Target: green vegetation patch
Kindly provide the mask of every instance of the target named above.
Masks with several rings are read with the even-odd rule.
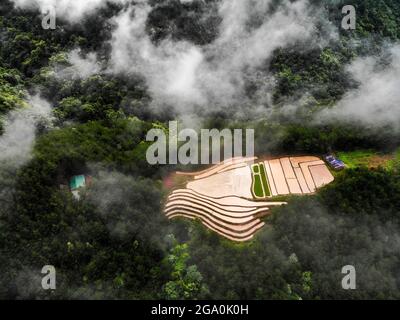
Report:
[[[271,196],[271,194],[267,178],[265,168],[264,163],[260,163],[259,165],[261,178],[262,179],[262,183],[264,188],[265,197],[267,197]]]
[[[391,161],[393,161],[394,156],[391,154],[382,154],[377,152],[373,150],[356,150],[358,151],[342,152],[337,153],[339,159],[340,159],[346,164],[347,168],[355,168],[362,167],[375,168],[381,166],[385,168],[389,166]]]
[[[394,158],[392,160],[388,161],[386,166],[384,167],[390,171],[394,171],[395,170],[399,171],[400,169],[400,149],[398,149],[394,154]]]
[[[23,83],[20,75],[18,71],[14,69],[7,69],[0,66],[0,114],[4,114],[18,106],[24,105],[23,98],[24,91],[23,90]]]
[[[270,196],[271,194],[269,187],[265,169],[263,162],[259,164],[256,164],[251,167],[252,171],[252,193],[255,198],[265,198]]]
[[[260,175],[253,175],[253,193],[256,198],[264,198],[264,192]]]

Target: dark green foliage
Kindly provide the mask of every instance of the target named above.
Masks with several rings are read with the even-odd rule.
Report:
[[[18,70],[12,69],[12,70],[0,67],[0,115],[1,115],[15,108],[24,104],[22,100],[23,96],[23,82],[19,73]]]
[[[364,299],[400,298],[397,270],[400,266],[399,246],[396,239],[399,235],[400,192],[399,177],[383,170],[370,171],[366,169],[344,171],[334,183],[324,188],[320,196],[291,199],[288,205],[275,209],[272,218],[268,220],[273,226],[263,228],[252,243],[241,245],[234,245],[200,226],[195,229],[190,243],[192,260],[197,266],[209,288],[213,298],[224,299]],[[341,271],[342,267],[349,264],[355,266],[357,271],[357,290],[343,290],[341,286],[342,275]]]
[[[83,19],[83,23],[71,25],[64,21],[62,17],[58,17],[57,21],[58,29],[49,31],[42,28],[41,21],[42,19],[38,11],[15,9],[9,0],[3,0],[0,6],[0,33],[2,36],[0,50],[0,56],[3,60],[3,64],[9,68],[17,68],[29,77],[33,76],[38,70],[46,65],[52,55],[60,51],[73,49],[77,46],[88,52],[94,50],[98,51],[103,56],[107,55],[109,48],[105,45],[105,41],[111,38],[111,28],[109,18],[121,10],[121,6],[108,3],[106,7],[99,10],[96,15],[92,15]]]
[[[344,69],[345,62],[348,62],[350,57],[344,52],[334,51],[331,49],[325,49],[305,53],[301,53],[295,50],[279,50],[274,57],[271,63],[272,70],[276,73],[279,82],[275,92],[275,99],[278,100],[283,96],[290,96],[294,94],[300,97],[306,92],[310,93],[318,100],[329,103],[341,97],[351,84],[349,78]]]
[[[132,115],[138,115],[146,119],[146,95],[144,90],[139,83],[125,82],[126,79],[121,78],[107,79],[107,77],[96,75],[84,80],[63,81],[58,83],[53,83],[53,87],[48,92],[49,96],[54,92],[53,98],[56,102],[56,108],[55,112],[60,121],[71,120],[73,119],[82,122],[86,122],[90,120],[96,120],[109,119],[120,114],[129,116]],[[144,109],[140,110],[135,109],[135,101]]]
[[[52,56],[48,67],[42,68],[38,74],[33,78],[33,82],[41,91],[44,97],[53,103],[55,107],[54,113],[60,123],[71,120],[82,122],[86,122],[92,120],[98,120],[111,119],[127,116],[137,116],[144,120],[148,120],[156,117],[148,110],[148,104],[150,99],[146,91],[146,87],[141,79],[122,75],[114,76],[99,73],[83,79],[79,77],[75,77],[68,73],[68,70],[71,66],[68,61],[65,53],[60,53]]]
[[[163,294],[166,299],[174,300],[181,299],[195,299],[204,297],[208,291],[206,286],[202,282],[203,279],[201,274],[197,271],[197,266],[193,265],[188,266],[187,262],[190,257],[189,254],[188,245],[175,243],[175,245],[171,250],[169,255],[167,255],[165,262],[170,267],[172,280],[166,283],[163,288]]]
[[[353,58],[358,55],[375,54],[380,52],[381,48],[388,39],[395,40],[400,38],[400,3],[395,0],[358,0],[351,3],[344,1],[313,1],[315,5],[325,7],[328,12],[333,26],[337,26],[337,30],[340,35],[340,41],[322,50],[307,51],[303,52],[297,48],[278,50],[271,62],[271,66],[278,80],[278,85],[274,93],[274,98],[276,102],[290,98],[294,100],[300,97],[306,92],[315,98],[319,105],[328,105],[340,99],[347,90],[355,85],[344,70],[345,65]],[[343,17],[342,7],[350,4],[356,7],[356,30],[343,30],[340,25]],[[357,37],[362,45],[350,44]]]
[[[346,124],[333,123],[329,125],[319,125],[302,121],[284,119],[280,123],[261,120],[247,125],[236,123],[231,127],[250,127],[255,129],[255,151],[258,156],[267,153],[276,155],[289,154],[323,154],[335,151],[345,151],[358,149],[370,149],[384,151],[392,151],[399,147],[399,137],[398,133],[391,130],[377,129],[370,128],[369,130],[362,126]]]
[[[226,240],[198,225],[193,232],[190,248],[193,263],[197,265],[211,294],[205,298],[222,299],[298,299],[304,294],[301,288],[302,278],[301,269],[298,263],[287,256],[273,244],[273,236],[271,228],[266,227],[254,243],[241,245],[233,244]]]
[[[324,202],[311,198],[300,198],[293,201],[288,205],[277,210],[274,215],[273,223],[275,232],[275,239],[270,244],[275,243],[283,252],[286,257],[294,254],[302,270],[312,270],[311,289],[307,292],[303,292],[302,299],[399,299],[399,285],[397,279],[397,271],[400,265],[399,247],[396,239],[399,235],[399,229],[389,221],[385,222],[381,221],[380,214],[374,215],[353,217],[350,209],[341,207],[340,213],[333,207],[328,208]],[[341,271],[344,265],[354,265],[357,271],[357,290],[343,290],[341,284],[343,275]],[[360,207],[360,201],[350,205],[355,210]],[[347,190],[340,196],[344,198],[348,194]],[[375,209],[378,210],[380,203],[375,204]]]
[[[400,224],[400,175],[393,173],[389,173],[383,169],[369,170],[365,168],[359,168],[355,169],[347,170],[337,177],[335,184],[329,185],[322,191],[321,196],[325,203],[332,211],[343,212],[354,217],[361,217],[369,215],[375,216],[384,221],[390,221]]]
[[[314,196],[290,198],[287,205],[274,209],[272,216],[266,219],[267,224],[249,243],[237,244],[222,238],[199,223],[181,219],[168,220],[161,211],[165,196],[160,179],[174,168],[150,166],[144,157],[149,144],[144,140],[148,130],[174,118],[173,112],[155,113],[150,107],[152,102],[144,80],[136,76],[113,75],[106,70],[113,24],[110,18],[123,10],[123,6],[109,3],[92,15],[85,16],[79,24],[71,24],[58,17],[56,31],[42,30],[39,12],[14,8],[9,0],[2,0],[0,6],[0,118],[19,106],[24,107],[24,94],[38,88],[52,106],[52,126],[38,129],[32,156],[22,167],[0,160],[0,299],[64,299],[69,298],[88,299],[333,299],[399,299],[400,171],[397,159],[386,169],[356,168],[335,174],[336,181]],[[277,80],[271,106],[263,106],[270,116],[251,122],[233,122],[231,108],[216,112],[202,124],[203,128],[255,128],[257,155],[321,154],[341,150],[373,149],[382,152],[399,148],[399,133],[385,128],[378,131],[351,123],[336,123],[321,125],[312,121],[317,110],[330,107],[357,85],[346,72],[346,66],[356,57],[379,54],[385,41],[400,39],[400,2],[396,0],[355,0],[358,28],[354,31],[340,30],[342,1],[314,1],[313,6],[325,7],[333,24],[339,27],[340,39],[314,50],[295,46],[277,49],[258,71]],[[221,19],[218,13],[219,0],[197,0],[184,3],[177,0],[153,0],[145,29],[156,46],[164,40],[192,42],[198,46],[206,46],[217,38]],[[86,78],[68,73],[67,53],[78,48],[82,56],[95,51],[100,64],[98,72]],[[92,184],[81,192],[81,200],[74,199],[67,187],[70,177],[77,174],[92,175]],[[41,269],[47,263],[57,268],[57,291],[48,292],[40,289]],[[341,287],[341,267],[349,264],[356,266],[358,290],[345,291]],[[249,102],[259,87],[260,77],[244,79]],[[281,114],[281,107],[288,103],[298,104],[297,111],[289,116]],[[260,16],[249,24],[260,23]],[[279,1],[272,1],[272,11]]]
[[[220,21],[220,18],[216,12],[216,0],[211,0],[203,1],[197,0],[185,3],[178,0],[153,0],[154,7],[149,16],[147,22],[147,29],[150,35],[155,42],[161,41],[169,36],[176,40],[187,40],[199,45],[203,45],[212,42],[216,37],[218,33],[217,29]]]
[[[324,0],[323,3],[329,10],[331,19],[335,24],[340,26],[340,23],[343,16],[340,9],[345,5],[351,4],[356,7],[357,26],[356,30],[350,32],[351,37],[355,35],[359,37],[374,36],[379,36],[374,39],[378,40],[378,37],[384,38],[399,39],[400,37],[400,27],[398,22],[400,18],[400,3],[396,0],[355,0],[350,3],[344,0],[336,1]],[[341,30],[342,35],[349,36],[349,31],[345,30]]]
[[[98,122],[90,122],[86,124],[55,130],[44,136],[38,141],[34,152],[37,160],[45,163],[46,167],[54,174],[59,170],[65,174],[73,174],[74,163],[78,163],[82,167],[84,163],[102,163],[110,167],[123,169],[123,171],[145,176],[155,172],[154,167],[150,168],[141,152],[136,151],[141,150],[148,145],[145,141],[145,135],[152,125],[134,118],[124,120],[115,120],[110,127]],[[56,178],[53,175],[51,179]]]
[[[165,221],[159,213],[160,193],[153,181],[130,178],[117,173],[102,173],[94,179],[93,187],[87,195],[85,203],[74,201],[68,191],[59,191],[40,185],[34,185],[36,202],[21,202],[24,193],[29,192],[26,185],[21,181],[17,181],[18,206],[13,209],[13,214],[2,218],[8,229],[1,229],[0,256],[4,259],[1,288],[1,297],[16,298],[50,297],[57,298],[109,298],[114,299],[120,297],[135,299],[142,298],[154,298],[159,294],[164,278],[160,271],[160,265],[163,258],[163,251],[160,245],[163,234],[160,229]],[[15,283],[15,279],[26,267],[33,273],[40,274],[40,267],[46,264],[56,265],[58,273],[58,282],[57,291],[50,293],[38,290],[24,294],[27,283]],[[35,278],[29,277],[28,281],[40,289],[40,280],[35,284]],[[38,197],[46,198],[39,207]],[[111,218],[115,223],[109,224]],[[41,187],[43,194],[38,193]],[[14,283],[16,287],[9,286]]]
[[[392,139],[396,139],[396,135],[392,133],[385,135],[385,132],[380,131],[380,134],[375,130],[366,131],[363,127],[341,125],[319,126],[290,125],[286,127],[281,147],[287,152],[311,152],[323,154],[335,150],[352,150],[355,148],[370,148],[383,149],[388,148],[389,150],[397,145]]]

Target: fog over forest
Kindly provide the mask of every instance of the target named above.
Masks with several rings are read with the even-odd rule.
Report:
[[[343,1],[285,0],[63,0],[3,0],[0,7],[0,299],[400,299],[400,31],[400,4],[394,0],[353,0],[357,15],[356,30],[344,30],[341,26]],[[336,153],[354,161],[345,170],[335,173],[335,181],[309,197],[289,196],[287,205],[275,209],[264,220],[266,224],[251,241],[239,244],[223,238],[197,221],[182,218],[168,220],[162,210],[169,191],[164,182],[176,170],[205,169],[200,166],[150,165],[146,160],[146,133],[153,128],[168,130],[168,121],[177,120],[182,128],[248,128],[255,129],[256,156],[323,155]],[[68,190],[70,177],[82,174],[90,175],[93,181],[78,201]],[[57,290],[41,290],[41,270],[43,265],[54,265],[57,270]],[[354,265],[357,271],[357,290],[342,290],[342,270],[344,265]],[[51,7],[56,10],[56,30],[43,30],[41,21]],[[361,153],[369,155],[357,162],[353,157]]]

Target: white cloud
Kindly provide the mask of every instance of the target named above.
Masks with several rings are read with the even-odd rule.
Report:
[[[152,8],[146,0],[139,0],[129,6],[112,19],[114,27],[110,43],[112,48],[110,64],[107,70],[112,73],[140,74],[145,80],[152,99],[152,108],[174,107],[181,115],[192,114],[197,107],[204,111],[231,108],[233,115],[239,113],[243,114],[258,113],[270,104],[274,83],[273,77],[265,67],[276,49],[300,43],[307,48],[322,46],[327,42],[318,36],[316,23],[323,18],[307,0],[299,0],[294,2],[287,0],[280,1],[278,6],[274,0],[222,0],[218,8],[222,20],[217,38],[207,45],[199,46],[187,41],[177,41],[167,38],[157,44],[153,43],[146,31],[147,18]],[[48,5],[56,5],[58,13],[75,23],[85,15],[105,5],[105,0],[76,1],[66,0],[37,0],[33,1],[21,0],[14,0],[19,6],[28,6],[34,3],[43,9]],[[75,50],[69,54],[69,59],[73,66],[65,71],[84,77],[98,72],[99,68],[95,54],[88,55],[85,59],[81,58]],[[246,93],[246,86],[250,81],[254,90],[249,97]],[[128,0],[111,0],[120,3],[128,3]],[[336,35],[332,32],[327,32],[332,36]]]
[[[390,126],[399,131],[400,128],[400,44],[392,46],[388,51],[390,58],[390,63],[382,66],[381,57],[374,57],[358,58],[347,68],[352,76],[359,84],[357,89],[349,91],[333,108],[324,110],[319,114],[318,121],[336,121],[336,120],[357,122],[369,126],[378,128],[384,126]]]
[[[219,9],[222,20],[218,38],[210,44],[201,47],[185,41],[173,41],[168,38],[154,45],[145,30],[145,23],[151,8],[145,1],[114,17],[115,28],[111,42],[112,52],[110,70],[116,72],[139,73],[146,79],[155,105],[172,105],[182,113],[191,113],[196,106],[207,108],[225,107],[254,103],[254,99],[246,100],[245,89],[246,79],[253,78],[257,75],[257,69],[270,59],[275,49],[307,40],[309,46],[318,45],[315,24],[315,16],[311,15],[309,1],[303,0],[293,2],[284,0],[276,11],[271,11],[272,0],[223,0]],[[272,76],[265,73],[259,80],[258,89],[263,90],[263,94],[253,94],[259,104],[266,103],[270,96]]]
[[[92,53],[87,54],[85,58],[82,58],[80,54],[79,50],[75,50],[71,52],[70,51],[68,58],[69,62],[75,67],[77,71],[81,76],[81,77],[85,78],[97,73],[100,71],[100,66],[97,60],[96,54]]]
[[[171,103],[177,99],[181,102],[188,103],[193,103],[201,100],[201,96],[196,86],[196,74],[203,58],[200,47],[198,48],[186,42],[182,42],[174,43],[170,41],[164,41],[158,46],[154,45],[145,31],[145,25],[148,14],[151,9],[146,3],[135,7],[134,13],[130,10],[124,12],[117,16],[114,21],[116,25],[111,42],[112,48],[110,71],[118,73],[123,72],[136,73],[140,74],[146,79],[151,93],[156,100],[162,100]]]
[[[70,65],[66,67],[63,65],[57,65],[53,66],[56,78],[63,79],[68,79],[87,78],[101,71],[101,66],[99,62],[95,53],[89,53],[84,56],[82,56],[80,49],[76,49],[71,51],[67,54],[67,60]]]
[[[36,126],[40,119],[49,117],[51,110],[49,103],[45,101],[37,95],[28,99],[29,107],[23,108],[10,112],[4,126],[4,132],[0,137],[0,162],[4,161],[12,163],[15,166],[19,166],[26,162],[30,158],[36,135]]]

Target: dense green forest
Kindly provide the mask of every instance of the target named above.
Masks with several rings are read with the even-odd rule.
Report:
[[[166,100],[164,108],[160,108],[152,81],[141,73],[115,71],[111,66],[116,43],[116,20],[134,1],[110,1],[76,21],[60,16],[55,30],[42,29],[42,16],[38,10],[17,5],[20,1],[2,0],[0,6],[0,202],[0,299],[354,299],[400,299],[400,158],[395,156],[387,167],[355,167],[336,174],[334,182],[313,196],[293,197],[287,206],[274,209],[265,226],[252,241],[241,244],[231,242],[206,229],[200,222],[181,219],[169,221],[161,211],[167,191],[162,182],[164,177],[176,170],[176,166],[150,166],[146,160],[146,133],[152,128],[167,128],[169,120],[180,118],[179,107]],[[348,66],[358,59],[375,58],[377,73],[391,63],[384,50],[400,40],[400,2],[395,0],[352,0],[357,12],[357,29],[348,31],[340,29],[344,1],[309,1],[310,13],[317,12],[316,35],[326,40],[325,45],[310,45],[293,41],[272,49],[269,57],[253,68],[243,71],[242,98],[223,104],[220,96],[194,108],[193,115],[205,128],[255,128],[256,154],[316,154],[365,150],[378,154],[399,154],[400,140],[398,102],[388,122],[374,126],[350,118],[330,121],[316,121],[316,113],[333,108],[349,97],[349,92],[360,87],[360,79],[351,76]],[[175,43],[190,43],[199,48],[208,48],[221,40],[221,29],[224,24],[221,0],[150,0],[143,30],[149,40],[138,45],[167,49]],[[71,176],[83,173],[93,176],[93,184],[78,201],[63,187]],[[46,291],[41,288],[41,268],[49,263],[57,268],[57,290]],[[357,290],[343,290],[341,267],[353,264],[357,269]],[[26,135],[13,140],[7,128],[18,130],[27,123],[35,125],[29,135],[35,137],[31,147],[25,150]],[[278,11],[282,2],[289,6],[298,1],[268,1],[267,16]],[[50,111],[31,115],[29,111],[37,102],[50,105]],[[96,67],[85,75],[84,61],[88,60],[96,52]],[[246,26],[249,30],[263,24],[264,18],[256,15]],[[206,61],[219,54],[211,49]],[[335,32],[335,38],[324,33]]]

